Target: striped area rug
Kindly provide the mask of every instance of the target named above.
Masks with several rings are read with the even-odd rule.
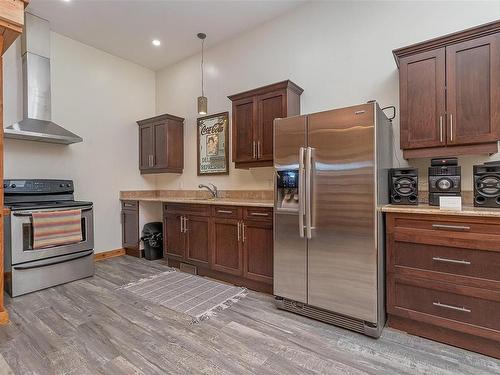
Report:
[[[218,312],[227,308],[246,295],[246,289],[208,279],[174,270],[155,275],[149,278],[140,280],[126,285],[120,288],[149,301],[190,316],[195,323],[206,319]]]
[[[81,216],[81,210],[78,209],[74,210],[32,212],[33,228],[33,248],[38,249],[80,242],[82,241]]]

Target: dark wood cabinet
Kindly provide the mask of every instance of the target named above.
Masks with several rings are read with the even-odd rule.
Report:
[[[500,219],[489,217],[468,217],[451,215],[398,213],[386,213],[387,243],[387,302],[388,324],[393,327],[411,333],[495,357],[500,359],[500,325],[498,319],[500,315],[500,274],[498,270],[500,266]]]
[[[141,257],[139,227],[139,206],[138,201],[124,200],[121,203],[121,211],[122,233],[122,246],[125,250],[127,254],[132,256]]]
[[[451,45],[446,48],[446,63],[447,103],[448,123],[450,131],[447,135],[447,143],[452,145],[459,144],[465,144],[495,142],[499,139],[500,125],[500,31],[496,34],[487,36]]]
[[[256,106],[252,97],[233,101],[233,129],[232,133],[233,141],[233,161],[238,165],[241,163],[255,162],[256,145],[254,140],[258,138],[256,128],[255,114],[254,114]],[[239,125],[234,126],[234,122]]]
[[[241,241],[241,224],[239,219],[233,219],[213,218],[212,261],[212,269],[236,275],[242,275],[243,263]]]
[[[441,48],[436,50],[424,52],[400,59],[400,137],[402,149],[410,149],[432,147],[437,147],[445,144],[445,133],[444,122],[446,110],[445,105],[445,49]]]
[[[244,268],[243,276],[247,278],[266,283],[273,284],[273,231],[272,222],[266,221],[259,221],[247,220],[243,222],[242,237],[243,244]]]
[[[490,154],[498,151],[497,141],[500,140],[500,23],[499,21],[392,51],[399,67],[400,99],[400,145],[405,158],[444,156],[467,154]]]
[[[164,114],[159,116],[143,120],[137,122],[139,126],[139,167],[141,174],[156,173],[182,173],[183,169],[183,123],[184,119],[173,115]]]
[[[190,215],[185,218],[186,251],[185,252],[187,260],[193,262],[194,264],[209,265],[209,260],[209,218],[207,217]]]
[[[221,205],[187,204],[173,204],[165,203],[164,208],[164,253],[170,264],[175,267],[180,267],[182,263],[197,266],[198,274],[215,278],[253,289],[266,292],[272,292],[273,268],[273,231],[272,220],[273,212],[272,208],[260,207],[242,207]]]
[[[287,117],[300,114],[300,96],[303,90],[291,81],[287,80],[227,97],[232,101],[232,144],[233,160],[236,168],[246,168],[266,166],[271,166],[273,162],[273,125],[274,119]]]
[[[184,218],[181,214],[175,213],[166,213],[164,216],[164,257],[170,256],[182,260],[185,258],[185,247],[184,222]]]

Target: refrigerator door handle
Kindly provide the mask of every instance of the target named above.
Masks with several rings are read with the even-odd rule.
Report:
[[[304,236],[304,217],[305,213],[304,209],[305,205],[305,199],[306,193],[305,195],[304,174],[304,147],[300,147],[299,152],[299,187],[298,185],[299,191],[299,213],[298,211],[299,219],[299,234],[302,239]]]
[[[307,239],[312,239],[312,178],[311,176],[312,172],[312,148],[308,146],[306,150],[305,173],[305,183],[306,191],[305,196],[306,194],[305,200],[306,208],[305,206],[306,226],[306,235]]]

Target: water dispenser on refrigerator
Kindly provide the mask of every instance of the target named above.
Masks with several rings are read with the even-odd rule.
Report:
[[[277,171],[277,204],[279,209],[294,210],[298,210],[299,206],[299,170],[288,170],[284,171]]]

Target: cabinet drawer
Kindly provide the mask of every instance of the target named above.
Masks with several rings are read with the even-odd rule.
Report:
[[[138,201],[128,200],[123,200],[122,199],[121,204],[122,209],[133,210],[137,210],[138,208]]]
[[[500,281],[500,252],[459,248],[435,245],[429,245],[416,243],[393,241],[393,258],[391,266],[397,270],[398,267],[407,267],[451,274],[462,276],[486,279],[496,281]]]
[[[210,212],[210,206],[203,204],[194,204],[172,203],[165,203],[164,206],[164,212],[169,213],[178,213],[188,215],[209,216]]]
[[[239,207],[222,205],[220,206],[213,206],[212,209],[212,214],[214,217],[223,218],[232,218],[237,219],[241,217],[241,210]]]
[[[447,220],[444,216],[426,219],[407,217],[396,217],[394,221],[395,232],[399,229],[403,230],[408,229],[414,231],[422,230],[431,231],[435,234],[452,237],[459,233],[486,234],[499,235],[500,233],[499,228],[500,222],[492,223],[487,223],[476,220],[459,219],[457,220]]]
[[[243,211],[244,212],[243,217],[246,220],[272,221],[273,219],[273,210],[272,208],[264,207],[245,207]]]
[[[454,325],[454,329],[468,331],[475,328],[467,325],[472,325],[478,328],[486,328],[497,331],[494,336],[500,337],[500,301],[500,292],[489,292],[492,299],[484,298],[485,293],[476,288],[467,288],[471,290],[480,291],[472,295],[458,292],[460,287],[445,283],[433,283],[432,287],[427,287],[411,282],[396,280],[394,286],[394,299],[391,310],[398,315],[409,315],[416,320],[435,320],[434,323],[441,326],[446,325],[450,326]],[[441,319],[446,319],[454,322],[446,322]]]

